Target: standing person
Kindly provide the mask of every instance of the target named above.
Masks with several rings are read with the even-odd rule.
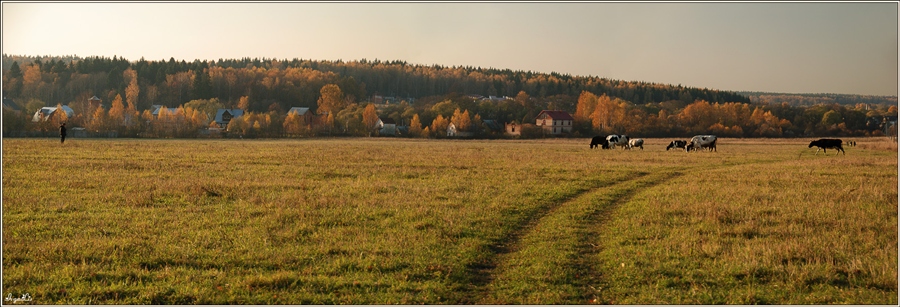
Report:
[[[59,128],[59,131],[61,140],[61,144],[64,143],[66,135],[66,132],[65,123],[62,123]]]

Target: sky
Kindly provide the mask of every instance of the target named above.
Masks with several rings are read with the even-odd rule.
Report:
[[[646,2],[642,3],[590,2],[418,2],[414,3],[306,2],[240,2],[196,3],[125,2],[111,3],[89,2],[74,3],[2,2],[2,53],[9,55],[62,55],[122,57],[128,60],[207,60],[253,58],[332,60],[401,60],[411,64],[478,67],[589,76],[734,91],[754,91],[788,93],[826,93],[897,96],[898,88],[898,1],[858,3],[842,2],[799,3],[795,2]]]

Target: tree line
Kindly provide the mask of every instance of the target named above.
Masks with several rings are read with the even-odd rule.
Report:
[[[641,82],[613,80],[598,77],[474,67],[448,67],[437,65],[411,65],[402,61],[336,61],[257,59],[244,58],[213,61],[140,60],[133,62],[117,57],[29,57],[4,55],[3,94],[25,112],[16,117],[4,111],[4,131],[45,130],[49,124],[30,120],[35,111],[45,106],[68,105],[75,111],[75,118],[60,119],[92,131],[113,130],[124,136],[191,137],[201,135],[206,128],[216,128],[212,120],[217,109],[242,109],[245,115],[224,128],[232,135],[270,137],[328,135],[371,135],[377,118],[390,118],[408,129],[410,136],[443,136],[444,122],[463,123],[479,137],[498,134],[483,128],[483,119],[501,123],[532,123],[539,112],[544,109],[568,111],[576,118],[575,137],[607,132],[656,137],[710,133],[736,137],[780,137],[836,135],[878,135],[881,127],[872,118],[896,115],[896,105],[844,105],[836,102],[801,106],[765,101],[751,101],[750,97],[733,92]],[[292,107],[307,107],[316,116],[310,117],[289,116],[286,111]],[[92,109],[87,100],[94,95],[103,101],[103,109]],[[397,103],[375,105],[375,97],[394,97]],[[154,105],[166,106],[153,115]],[[501,98],[483,99],[474,95]]]

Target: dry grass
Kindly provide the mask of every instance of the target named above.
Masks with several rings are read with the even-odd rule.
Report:
[[[897,152],[862,145],[847,149],[846,156],[814,156],[804,140],[723,139],[716,153],[665,152],[669,139],[646,139],[645,150],[589,150],[588,139],[451,141],[359,138],[302,140],[74,140],[61,146],[50,139],[3,139],[3,293],[30,293],[38,304],[459,304],[488,303],[567,304],[743,303],[798,304],[821,303],[897,304]]]

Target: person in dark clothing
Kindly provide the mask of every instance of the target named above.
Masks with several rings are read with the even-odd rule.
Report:
[[[64,143],[66,135],[66,130],[65,123],[62,123],[59,128],[59,131],[61,140],[61,144]]]

